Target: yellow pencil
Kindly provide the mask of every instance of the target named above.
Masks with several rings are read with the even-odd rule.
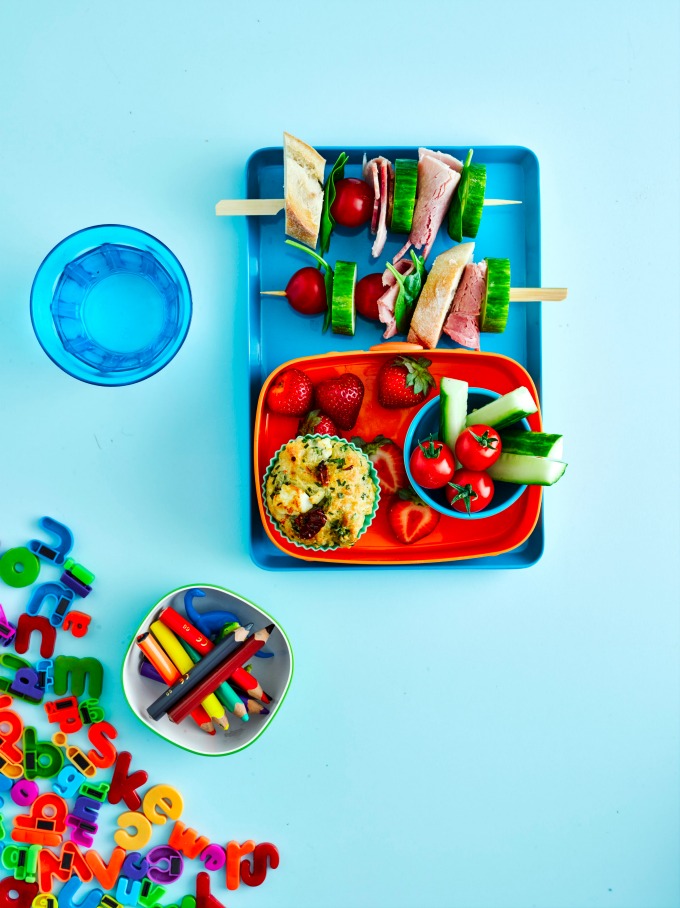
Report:
[[[176,636],[166,625],[159,621],[154,621],[150,628],[151,632],[180,672],[184,675],[192,668],[194,664],[190,656]],[[201,703],[210,717],[224,730],[228,729],[229,725],[224,707],[213,693],[208,695]]]

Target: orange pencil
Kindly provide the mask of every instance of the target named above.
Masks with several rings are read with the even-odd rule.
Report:
[[[181,674],[162,648],[150,632],[146,632],[136,638],[137,644],[149,661],[156,669],[166,684],[171,685],[181,678]],[[212,735],[216,733],[210,718],[203,706],[199,704],[191,713],[192,717],[202,730]]]

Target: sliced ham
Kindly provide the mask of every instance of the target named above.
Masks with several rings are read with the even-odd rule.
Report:
[[[395,316],[395,306],[399,290],[396,279],[390,270],[386,269],[382,278],[383,286],[387,288],[377,302],[380,321],[387,327],[383,335],[384,339],[389,339],[397,334],[397,326]],[[412,261],[404,259],[395,265],[396,270],[405,277],[412,273],[415,267]]]
[[[418,168],[418,192],[411,230],[408,241],[394,259],[395,263],[403,257],[412,245],[419,250],[424,246],[423,257],[427,258],[449,207],[455,190],[460,180],[460,173],[445,158],[449,158],[457,163],[457,159],[440,152],[431,152],[426,149],[420,149]]]
[[[373,187],[374,195],[374,204],[371,222],[371,230],[376,236],[372,249],[372,255],[375,259],[382,253],[387,237],[387,230],[388,214],[390,206],[390,196],[393,191],[394,173],[391,161],[381,156],[364,163],[363,172],[364,180]]]
[[[443,330],[451,339],[465,347],[480,350],[479,317],[486,287],[487,273],[487,263],[483,261],[477,264],[470,263],[466,266],[455,294],[450,312],[444,325]]]
[[[421,147],[418,150],[419,156],[419,160],[421,160],[423,156],[428,155],[432,156],[445,163],[457,172],[462,174],[463,166],[463,162],[451,155],[440,151],[435,151]]]

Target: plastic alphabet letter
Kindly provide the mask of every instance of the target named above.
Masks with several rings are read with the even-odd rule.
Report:
[[[23,757],[23,753],[16,745],[23,735],[23,723],[21,717],[14,710],[7,708],[12,705],[12,697],[5,695],[0,695],[0,753],[8,762],[15,764],[21,764]]]
[[[141,889],[141,881],[137,880],[132,880],[122,875],[118,880],[115,892],[115,897],[121,905],[128,906],[136,906]]]
[[[111,787],[108,794],[109,803],[116,804],[123,800],[130,810],[138,810],[141,805],[141,799],[137,792],[138,788],[145,784],[148,779],[148,773],[143,770],[138,770],[128,775],[132,757],[128,751],[118,753],[111,782]]]
[[[200,855],[200,860],[204,863],[206,871],[217,871],[224,867],[226,860],[226,854],[224,848],[216,844],[210,844]]]
[[[40,644],[40,655],[46,659],[53,655],[56,641],[56,629],[44,616],[23,614],[18,618],[15,642],[15,649],[18,654],[25,654],[29,649],[33,632],[38,631],[41,637]]]
[[[65,559],[72,549],[74,542],[73,534],[67,526],[48,516],[43,516],[38,522],[44,531],[57,538],[57,544],[48,545],[37,540],[31,540],[28,545],[31,552],[44,560],[59,566],[64,564]]]
[[[117,750],[110,740],[116,740],[118,733],[115,727],[107,722],[99,722],[90,726],[87,731],[88,738],[93,747],[88,753],[88,757],[95,766],[100,769],[108,768],[114,764],[117,756]]]
[[[65,801],[57,795],[49,792],[41,795],[30,805],[29,814],[21,814],[16,816],[14,821],[15,826],[10,837],[15,841],[51,846],[58,846],[66,829],[66,818],[68,811]],[[41,891],[50,891],[44,888],[41,883]]]
[[[23,881],[17,881],[12,877],[8,877],[0,881],[0,908],[31,908],[32,903],[39,891],[39,887],[37,883],[31,883]],[[16,897],[12,897],[12,893],[17,893]]]
[[[64,631],[70,631],[74,637],[79,638],[84,637],[87,633],[91,619],[91,616],[76,610],[72,610],[66,616],[62,625]]]
[[[149,789],[143,800],[143,812],[150,821],[158,826],[166,823],[168,818],[176,820],[181,816],[183,809],[183,800],[179,792],[169,785],[159,784]]]
[[[168,845],[160,845],[150,850],[146,856],[149,865],[147,873],[148,878],[154,882],[164,885],[168,885],[179,879],[183,871],[184,863],[183,858],[177,850]]]
[[[249,860],[243,860],[240,865],[241,879],[248,886],[253,887],[261,885],[264,881],[266,877],[268,866],[272,869],[276,869],[279,865],[279,853],[277,847],[270,843],[261,843],[255,846],[252,859],[252,869]]]
[[[55,904],[52,908],[97,908],[104,892],[98,888],[88,891],[82,899],[76,901],[76,894],[82,885],[81,881],[76,877],[71,877],[62,887],[59,893],[58,901],[58,905]]]
[[[240,864],[241,858],[253,852],[256,844],[254,840],[248,840],[241,845],[238,841],[232,840],[227,844],[226,853],[226,885],[228,890],[237,890],[241,881],[240,870]]]
[[[135,881],[141,881],[146,875],[149,865],[147,860],[140,852],[134,851],[127,854],[121,871],[121,875]]]
[[[35,729],[28,726],[24,729],[23,738],[23,751],[24,772],[27,779],[42,778],[40,779],[51,778],[57,775],[63,767],[64,755],[60,748],[49,742],[38,741]]]
[[[84,775],[71,764],[62,768],[53,783],[53,789],[59,795],[65,798],[70,798],[74,796],[81,786],[86,780]]]
[[[118,816],[117,822],[120,829],[114,833],[114,841],[121,847],[127,850],[145,848],[152,836],[152,826],[148,819],[141,813],[134,811],[127,811]],[[131,833],[127,831],[127,827],[132,827],[135,831]]]
[[[58,697],[68,693],[70,684],[70,692],[77,697],[82,696],[85,690],[85,681],[88,681],[88,696],[98,699],[101,695],[103,687],[103,669],[100,661],[92,657],[80,658],[60,655],[55,659],[54,676],[54,690]]]
[[[160,901],[166,891],[166,887],[161,886],[152,882],[152,881],[145,877],[141,882],[141,886],[140,893],[138,897],[138,904],[144,908],[154,908]]]
[[[76,697],[71,696],[52,701],[48,701],[43,704],[49,723],[58,723],[60,731],[66,734],[77,733],[82,727],[82,719],[80,713],[78,702]]]
[[[26,607],[26,612],[31,616],[38,615],[43,604],[52,598],[54,602],[49,612],[49,623],[56,628],[60,627],[67,612],[74,598],[74,593],[60,582],[52,581],[40,585],[35,588]]]
[[[178,820],[174,826],[169,838],[168,844],[184,854],[187,858],[192,859],[196,858],[201,852],[209,846],[209,840],[203,836],[199,837],[195,829],[187,827]]]
[[[32,902],[32,908],[58,908],[58,901],[55,895],[47,893],[41,893],[39,892]],[[62,897],[64,890],[63,888],[60,893],[60,898]]]
[[[97,851],[92,849],[87,852],[85,857],[97,881],[105,891],[113,888],[118,877],[119,877],[125,859],[126,853],[125,849],[117,846],[113,850],[107,865]]]
[[[40,572],[40,563],[34,554],[27,547],[18,547],[7,550],[0,558],[0,578],[9,586],[16,588],[21,588],[29,586],[34,583]]]
[[[39,789],[36,782],[22,779],[15,782],[10,793],[13,801],[18,805],[24,807],[28,806],[33,803],[39,794]]]
[[[35,670],[31,668],[21,668],[16,671],[14,679],[10,686],[10,693],[20,698],[35,703],[40,703],[45,693],[39,684],[39,676]]]
[[[210,879],[209,874],[203,871],[198,873],[196,879],[196,908],[226,908],[210,891]]]
[[[46,693],[53,690],[54,680],[54,661],[51,659],[37,661],[35,668],[38,674],[39,684]]]

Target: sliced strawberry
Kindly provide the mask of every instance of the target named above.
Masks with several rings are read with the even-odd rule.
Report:
[[[352,428],[356,422],[364,396],[364,385],[360,378],[352,373],[345,373],[335,378],[329,379],[318,384],[315,389],[315,399],[316,405],[324,414],[332,419],[339,428],[346,431]]]
[[[404,544],[412,544],[424,538],[433,532],[440,520],[440,514],[428,506],[411,490],[401,489],[398,497],[393,500],[388,513],[390,525],[397,539]]]
[[[359,437],[351,438],[352,442],[365,452],[374,465],[379,477],[382,497],[386,497],[397,494],[399,490],[408,486],[408,480],[405,468],[402,449],[390,439],[378,434],[371,442],[365,441]]]
[[[394,359],[384,363],[378,374],[377,383],[378,398],[381,405],[387,408],[398,408],[414,406],[424,402],[435,382],[428,368],[432,362],[424,357],[399,356]]]
[[[319,434],[338,435],[338,430],[334,422],[327,416],[321,414],[320,410],[316,409],[309,412],[299,423],[298,430],[298,435],[315,434]]]
[[[300,370],[292,368],[282,372],[272,383],[267,391],[267,405],[272,411],[283,415],[294,416],[302,416],[310,407],[313,395],[313,385],[308,376]]]

